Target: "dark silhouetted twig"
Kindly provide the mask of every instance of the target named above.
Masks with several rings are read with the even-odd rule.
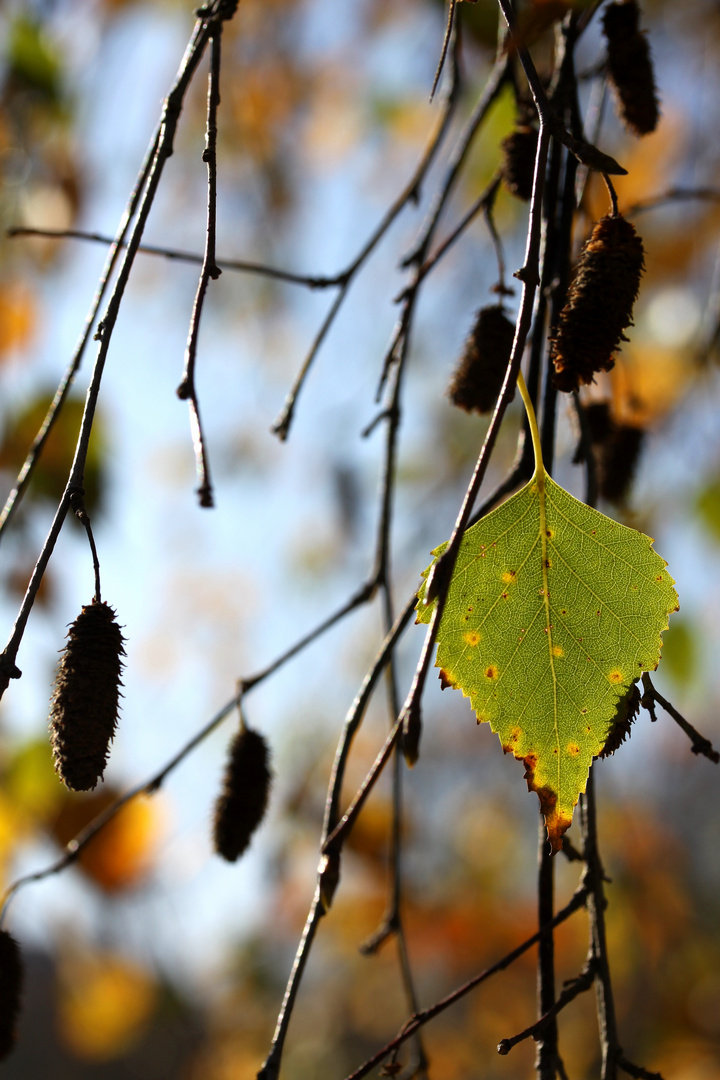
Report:
[[[505,969],[537,943],[542,933],[546,932],[549,927],[542,928],[490,967],[488,967],[441,1000],[411,1018],[397,1037],[392,1040],[348,1076],[345,1080],[361,1080],[396,1049],[415,1034],[420,1028],[443,1012],[498,972]],[[584,887],[580,886],[575,892],[568,904],[557,913],[552,920],[551,927],[558,926],[584,905],[586,895]]]
[[[202,266],[193,307],[185,355],[185,367],[181,382],[177,389],[178,398],[189,401],[192,438],[199,484],[197,490],[200,506],[210,508],[214,504],[206,444],[202,428],[195,376],[198,339],[203,306],[210,280],[216,280],[222,273],[216,262],[217,170],[217,112],[220,100],[221,39],[222,23],[216,23],[212,25],[210,41],[211,51],[208,84],[206,144],[202,159],[207,163],[208,183],[206,241]]]
[[[675,721],[690,739],[692,752],[697,755],[703,755],[716,764],[720,763],[720,754],[714,748],[711,742],[697,731],[691,723],[685,719],[673,705],[657,691],[648,673],[644,673],[642,679],[645,692],[643,702],[645,706],[648,695],[662,707]]]
[[[556,1016],[581,993],[586,992],[591,988],[594,980],[594,971],[592,963],[588,963],[577,977],[566,982],[565,987],[551,1008],[534,1023],[516,1035],[502,1040],[498,1045],[497,1050],[500,1055],[507,1055],[513,1047],[529,1038],[537,1039]]]

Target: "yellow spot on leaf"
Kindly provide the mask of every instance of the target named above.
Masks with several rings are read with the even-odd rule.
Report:
[[[622,672],[618,669],[613,669],[608,676],[610,682],[614,684],[621,684],[624,680],[624,676]]]
[[[485,677],[490,680],[495,680],[498,676],[498,668],[494,665],[490,665],[485,671]]]
[[[558,645],[554,645],[552,649],[553,656],[560,657],[564,656],[564,649]]]
[[[465,642],[471,646],[475,646],[479,643],[481,636],[478,631],[467,631],[463,636]]]
[[[504,583],[508,584],[512,583],[516,580],[517,572],[514,570],[504,571],[501,576]]]
[[[567,753],[573,757],[578,755],[580,751],[580,748],[578,744],[573,742],[570,742],[567,747]]]

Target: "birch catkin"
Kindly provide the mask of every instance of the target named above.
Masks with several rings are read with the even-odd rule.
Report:
[[[0,930],[0,1061],[9,1055],[15,1044],[17,1035],[16,1030],[20,1007],[23,979],[23,967],[19,946],[13,937],[5,930]]]
[[[453,404],[469,412],[487,413],[493,410],[501,389],[510,358],[515,330],[514,323],[509,320],[501,305],[492,305],[481,309],[466,340],[463,351],[448,388],[448,394]]]
[[[50,711],[50,730],[56,770],[64,783],[73,790],[82,791],[94,788],[103,775],[117,721],[122,669],[123,638],[113,610],[108,604],[95,600],[85,607],[69,629],[67,642],[58,666]]]
[[[501,142],[502,151],[501,172],[504,185],[511,194],[524,201],[529,201],[532,195],[534,174],[535,159],[537,151],[538,130],[529,125],[523,125],[518,127]]]
[[[243,727],[232,741],[224,779],[223,789],[216,803],[214,825],[214,843],[216,852],[227,861],[234,862],[242,855],[248,846],[254,832],[262,821],[267,807],[271,777],[268,746],[262,735],[251,729]]]
[[[611,370],[615,363],[614,354],[626,338],[623,331],[632,324],[633,307],[638,294],[641,275],[644,269],[644,251],[641,238],[637,235],[634,227],[621,214],[605,216],[596,224],[580,255],[568,293],[567,300],[559,316],[557,327],[551,337],[551,358],[554,365],[554,382],[559,390],[569,392],[592,382],[596,373]]]
[[[611,4],[606,8],[603,18],[603,26],[607,47],[608,76],[616,95],[619,115],[627,128],[638,137],[655,131],[659,118],[659,108],[649,44],[644,33],[639,30],[639,6],[634,0],[628,2]]]

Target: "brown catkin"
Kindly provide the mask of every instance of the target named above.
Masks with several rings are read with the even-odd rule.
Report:
[[[502,151],[501,172],[503,182],[508,191],[521,200],[529,201],[532,195],[535,159],[537,150],[538,131],[527,124],[518,127],[501,142]]]
[[[634,425],[617,425],[598,452],[598,489],[603,498],[614,503],[623,501],[632,482],[643,444],[645,433],[643,429]]]
[[[603,748],[598,757],[605,758],[613,754],[630,735],[632,725],[638,714],[641,703],[641,695],[636,682],[618,704],[618,710]]]
[[[0,1060],[4,1059],[13,1050],[16,1040],[16,1030],[20,1009],[23,980],[23,968],[20,950],[16,941],[6,930],[0,930]]]
[[[632,322],[633,306],[638,294],[641,275],[644,269],[644,251],[642,241],[635,231],[634,226],[621,215],[608,215],[597,222],[589,239],[584,245],[575,269],[565,305],[559,315],[557,327],[551,335],[551,358],[555,367],[554,382],[559,390],[569,392],[592,382],[595,373],[611,370],[614,365],[614,354],[626,338],[623,332]]]
[[[643,136],[655,130],[659,119],[659,108],[650,49],[645,34],[639,30],[639,6],[634,0],[628,2],[611,4],[606,8],[603,18],[603,27],[607,45],[607,63],[609,79],[614,89],[618,104],[618,112],[626,127],[637,136]]]
[[[56,770],[68,788],[79,792],[94,788],[103,775],[117,721],[122,669],[123,638],[113,610],[108,604],[94,599],[90,605],[85,606],[70,628],[67,642],[58,666],[50,709],[50,730]]]
[[[232,740],[222,791],[216,803],[214,822],[214,843],[216,852],[228,861],[233,862],[246,850],[254,832],[261,822],[267,807],[271,777],[268,746],[263,736],[251,729],[243,728]]]
[[[469,412],[487,413],[493,410],[502,387],[512,349],[515,327],[505,314],[502,305],[491,305],[480,310],[465,343],[463,352],[451,379],[447,393],[453,404]]]

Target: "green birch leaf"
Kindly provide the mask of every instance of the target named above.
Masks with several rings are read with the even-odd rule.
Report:
[[[664,560],[652,550],[652,539],[580,503],[539,469],[531,483],[467,531],[460,548],[438,634],[436,662],[443,685],[457,687],[470,699],[479,723],[487,721],[499,737],[504,751],[523,761],[529,790],[537,791],[553,851],[558,851],[580,793],[584,791],[592,759],[601,752],[614,722],[618,706],[643,671],[656,669],[669,614],[678,608],[678,598]],[[419,593],[417,622],[429,622],[434,605],[424,606],[425,583]],[[445,544],[432,553],[439,557]]]

